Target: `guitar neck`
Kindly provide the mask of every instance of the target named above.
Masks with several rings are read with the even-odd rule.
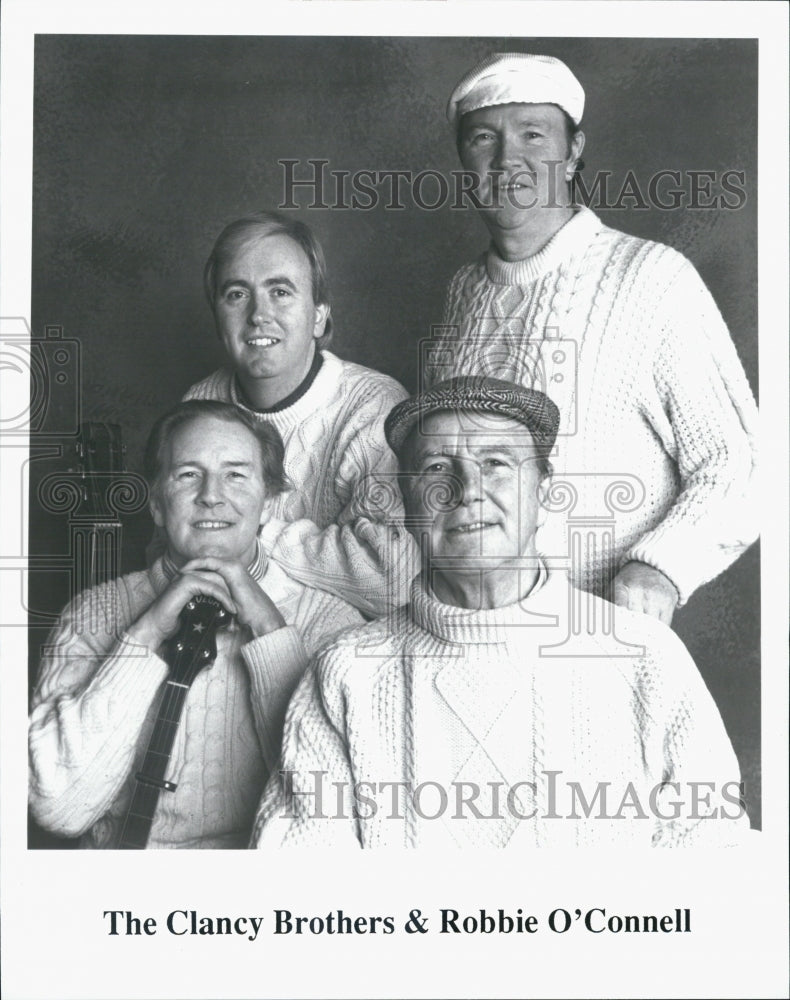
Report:
[[[145,756],[136,778],[134,791],[119,845],[119,849],[142,849],[146,847],[161,791],[175,791],[175,786],[165,780],[183,709],[190,688],[180,683],[168,679],[165,685],[158,712]]]
[[[122,472],[124,451],[120,426],[112,423],[89,421],[81,424],[76,444],[77,470],[81,477],[82,500],[75,514],[72,535],[72,543],[75,559],[75,583],[79,590],[109,582],[120,574],[121,522],[108,503],[106,495],[108,482]]]
[[[119,844],[120,849],[142,849],[146,847],[161,792],[174,793],[176,785],[165,779],[184,706],[192,683],[199,672],[212,666],[217,655],[216,632],[230,622],[230,615],[214,597],[198,594],[187,603],[181,613],[179,632],[164,644],[162,654],[170,668],[170,674],[165,684],[156,719],[141,768],[135,775],[136,783]]]

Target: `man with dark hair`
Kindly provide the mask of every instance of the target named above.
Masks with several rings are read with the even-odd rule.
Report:
[[[31,812],[42,827],[60,836],[82,836],[81,847],[118,848],[144,753],[153,732],[158,707],[170,689],[163,645],[177,632],[182,609],[201,594],[217,600],[234,621],[217,635],[217,662],[197,674],[190,687],[169,766],[148,841],[150,847],[245,847],[255,809],[268,774],[277,758],[286,706],[311,653],[338,630],[363,621],[360,614],[336,596],[300,585],[264,556],[256,535],[285,483],[282,442],[276,428],[255,421],[233,405],[214,401],[183,402],[157,422],[149,437],[145,461],[152,517],[164,534],[166,550],[148,571],[133,573],[83,593],[67,607],[45,650],[32,702],[29,735]]]
[[[398,493],[394,489],[377,490],[376,479],[391,480],[396,466],[383,436],[383,421],[390,408],[406,395],[401,386],[388,376],[338,358],[328,350],[332,329],[326,270],[321,246],[306,225],[275,212],[263,212],[231,222],[218,237],[205,269],[205,288],[230,364],[189,389],[185,398],[218,399],[236,404],[257,421],[271,424],[281,433],[286,449],[285,468],[293,489],[277,499],[259,540],[267,553],[297,580],[339,595],[370,615],[398,605],[405,599],[413,550],[408,533],[396,527],[403,516],[397,500],[392,509],[379,509],[374,498]]]
[[[545,394],[497,379],[459,376],[396,406],[386,422],[387,438],[400,459],[407,521],[420,545],[424,571],[413,584],[410,603],[393,615],[348,632],[317,655],[295,693],[286,721],[281,765],[270,780],[254,826],[252,846],[475,847],[660,847],[737,844],[748,826],[739,797],[739,767],[715,704],[681,640],[662,623],[570,588],[566,573],[546,566],[535,541],[548,488],[546,455],[552,448],[558,431],[558,410]]]
[[[734,561],[757,536],[753,490],[757,409],[732,341],[714,301],[691,263],[671,248],[609,229],[588,209],[573,204],[572,183],[586,139],[580,127],[586,94],[567,65],[550,56],[509,52],[490,55],[461,78],[446,107],[463,166],[478,177],[479,213],[491,235],[492,245],[480,259],[461,268],[450,282],[436,365],[428,368],[426,384],[460,374],[494,375],[534,388],[544,388],[559,405],[563,432],[554,466],[576,501],[571,517],[579,524],[614,518],[613,546],[580,545],[572,574],[578,586],[670,623],[675,608]],[[544,553],[556,559],[570,556],[570,520],[550,515],[540,535]]]

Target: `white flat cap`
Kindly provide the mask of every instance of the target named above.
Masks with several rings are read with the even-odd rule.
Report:
[[[556,104],[566,112],[577,126],[581,122],[586,95],[578,80],[563,62],[550,56],[520,53],[492,53],[464,76],[454,89],[447,106],[447,119],[456,130],[463,114],[485,107],[511,103]]]

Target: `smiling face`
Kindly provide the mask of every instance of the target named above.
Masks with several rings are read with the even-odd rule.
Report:
[[[254,434],[242,424],[203,415],[176,428],[164,448],[161,474],[152,492],[151,511],[156,525],[165,529],[170,557],[179,566],[194,558],[211,556],[248,562],[254,558],[257,532],[267,501],[267,490],[264,482],[260,444]]]
[[[273,406],[299,386],[308,372],[314,356],[316,339],[322,336],[328,313],[327,305],[316,305],[313,299],[311,270],[309,260],[300,246],[289,237],[281,233],[266,235],[266,229],[251,229],[221,264],[216,273],[216,294],[214,309],[217,328],[246,395],[253,405],[263,408]]]
[[[405,451],[410,474],[405,499],[409,514],[423,522],[417,534],[422,533],[423,555],[432,571],[450,579],[470,574],[496,574],[523,565],[523,558],[536,555],[534,538],[541,511],[541,476],[533,440],[526,426],[512,418],[490,414],[447,411],[430,414],[412,434]]]
[[[491,207],[482,209],[487,225],[505,230],[515,230],[530,223],[536,212],[566,208],[570,204],[569,175],[584,146],[584,135],[579,131],[569,141],[564,114],[556,105],[515,103],[482,108],[468,113],[462,119],[459,141],[459,153],[464,168],[480,175],[481,183],[478,193],[482,203]]]

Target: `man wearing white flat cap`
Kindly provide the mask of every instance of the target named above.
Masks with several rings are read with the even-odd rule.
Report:
[[[495,52],[466,74],[452,93],[447,110],[463,166],[479,178],[477,207],[493,241],[487,253],[455,274],[448,290],[441,344],[451,349],[435,352],[436,363],[427,367],[427,384],[462,373],[495,376],[545,391],[559,406],[561,434],[553,461],[557,475],[573,485],[575,518],[600,516],[602,491],[615,520],[613,545],[581,547],[571,566],[574,584],[669,623],[675,610],[700,585],[716,577],[756,538],[753,491],[757,410],[737,353],[716,304],[691,263],[672,248],[607,228],[590,209],[573,205],[571,186],[586,140],[580,128],[586,95],[567,65],[546,55]],[[541,551],[554,557],[569,552],[567,524],[555,515],[542,528]],[[618,476],[626,484],[618,499],[615,494]]]

